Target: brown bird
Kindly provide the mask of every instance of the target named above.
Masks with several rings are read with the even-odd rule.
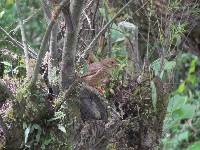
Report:
[[[117,62],[115,58],[105,58],[107,59],[103,59],[102,61],[89,64],[88,71],[86,75],[82,76],[82,77],[86,82],[87,83],[91,86],[96,87],[100,85],[103,81],[104,80],[110,76],[111,76],[112,70],[117,66]]]

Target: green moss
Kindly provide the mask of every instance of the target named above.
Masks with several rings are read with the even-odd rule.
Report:
[[[53,104],[55,108],[59,108],[63,102],[64,100],[64,92],[61,91],[59,94],[59,97],[55,99],[54,104]]]
[[[9,120],[15,120],[13,113],[13,109],[12,109],[8,111],[6,115],[7,116],[6,119]]]
[[[45,94],[39,85],[35,86],[31,86],[29,82],[22,85],[17,92],[16,97],[16,102],[18,103],[18,107],[22,108],[19,111],[21,112],[15,112],[18,114],[22,117],[27,121],[38,121],[44,118],[48,115],[48,109],[47,104],[45,98]],[[20,109],[18,108],[17,108],[15,109]]]

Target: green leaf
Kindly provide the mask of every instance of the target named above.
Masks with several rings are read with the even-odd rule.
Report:
[[[187,104],[183,105],[183,106],[179,108],[174,111],[173,111],[172,115],[173,119],[178,120],[184,119],[188,119],[193,118],[195,111],[195,107],[189,104]]]
[[[7,66],[11,67],[13,65],[11,63],[4,61],[2,62],[0,62]]]
[[[185,150],[200,150],[200,141],[194,143]]]
[[[196,75],[190,74],[189,73],[187,80],[188,81],[192,83],[192,85],[195,85],[197,83],[197,79]]]
[[[163,79],[164,74],[164,70],[162,71],[161,72],[159,77],[161,78],[159,79]]]
[[[50,144],[51,142],[55,140],[55,138],[52,134],[51,131],[49,135],[48,133],[47,136],[46,135],[45,139],[42,140],[41,150],[42,148],[42,150],[46,150],[46,146]]]
[[[10,5],[14,4],[15,0],[6,0],[6,5]]]
[[[184,113],[182,109],[175,109],[177,110],[173,111],[172,116],[174,120],[179,120],[183,119]]]
[[[164,71],[165,70],[169,71],[175,68],[176,64],[176,62],[174,61],[165,61]]]
[[[183,82],[179,85],[178,90],[178,92],[181,93],[183,93],[185,89],[185,82]]]
[[[61,119],[65,117],[65,114],[63,112],[59,111],[57,112],[55,112],[55,117],[48,120],[46,121],[51,122],[52,122],[52,121]]]
[[[195,106],[194,106],[190,104],[187,104],[183,105],[181,109],[184,114],[183,113],[182,119],[188,119],[193,118],[195,111]]]
[[[111,33],[111,37],[113,42],[120,41],[122,41],[120,40],[126,36],[122,33],[122,32],[120,28],[115,24],[112,24]]]
[[[5,11],[1,11],[0,14],[0,20],[2,18],[5,13]]]
[[[173,116],[170,116],[170,120],[168,117],[169,120],[166,121],[168,122],[164,124],[164,129],[166,130],[173,129],[171,128],[175,129],[178,125],[179,127],[180,119],[175,119],[171,117]]]
[[[163,77],[165,71],[169,72],[170,71],[175,68],[176,64],[176,62],[174,61],[169,61],[166,59],[164,59],[164,69],[163,69],[161,74],[160,77],[162,80],[162,75]],[[161,66],[160,68],[161,64],[160,59],[158,59],[154,61],[151,65],[151,66],[155,73],[155,75],[157,75],[161,72],[160,71]]]
[[[86,74],[88,70],[88,64],[86,63],[84,63],[82,68],[80,72],[82,75]]]
[[[105,15],[105,8],[99,8],[99,13],[100,11],[101,16],[105,17],[106,13]]]
[[[176,110],[176,109],[180,109],[184,104],[185,106],[185,104],[187,100],[187,96],[178,95],[174,95],[176,96],[171,97],[169,101],[168,108],[167,107],[168,112],[172,112]]]
[[[125,37],[123,37],[116,39],[116,41],[114,42],[118,43],[116,42],[121,42],[125,40]]]
[[[177,137],[179,141],[188,140],[189,136],[189,131],[185,131],[181,133],[177,136]]]
[[[151,65],[151,66],[155,73],[155,75],[158,75],[160,71],[160,59],[158,59],[154,61]]]
[[[195,72],[197,63],[198,62],[198,58],[196,58],[192,60],[191,65],[189,71],[190,74]]]

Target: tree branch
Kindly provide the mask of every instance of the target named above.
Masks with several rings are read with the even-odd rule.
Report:
[[[69,2],[68,0],[63,0],[56,9],[54,15],[54,17],[53,15],[46,31],[41,44],[37,60],[36,64],[32,78],[31,82],[31,86],[34,86],[36,84],[39,72],[39,68],[41,64],[42,60],[43,56],[44,57],[46,50],[45,48],[50,36],[51,32],[52,29],[54,24],[55,24],[56,20],[60,13],[62,8],[63,8],[65,4]]]
[[[22,18],[21,19],[21,15],[19,0],[16,0],[16,9],[18,17],[19,25],[21,30],[22,42],[24,49],[25,64],[26,68],[26,75],[29,79],[31,77],[30,72],[31,74],[30,70],[29,61],[28,50],[27,39],[25,33],[25,31]]]
[[[51,18],[51,13],[46,0],[42,0],[41,3],[42,1],[42,7],[44,12],[46,16],[47,21],[48,23]]]
[[[129,2],[120,9],[114,17],[113,15],[113,17],[100,31],[95,37],[92,41],[88,46],[84,52],[82,56],[85,57],[88,53],[91,48],[96,42],[103,32],[109,27],[111,23],[113,23],[114,20],[128,7],[133,1],[134,0],[129,0]]]
[[[75,77],[75,61],[76,49],[77,39],[79,27],[79,21],[81,14],[84,0],[74,0],[72,6],[71,4],[71,9],[69,12],[69,5],[68,8],[63,9],[63,13],[65,17],[65,21],[67,26],[67,34],[65,38],[63,52],[62,58],[61,75],[61,85],[63,89],[64,90],[68,88],[73,82]]]
[[[48,73],[49,87],[47,87],[53,89],[53,92],[54,94],[57,93],[58,89],[58,85],[55,84],[55,78],[54,80],[55,73],[54,69],[58,70],[59,66],[59,61],[60,63],[59,57],[58,44],[57,40],[57,36],[59,28],[58,23],[55,23],[52,29],[51,34],[49,46],[49,51],[50,53],[48,61]],[[50,12],[50,7],[47,2],[47,0],[42,0],[42,5],[47,22],[50,22],[52,15],[51,10]]]
[[[108,48],[106,52],[106,56],[107,56],[111,57],[112,53],[111,49],[112,51],[112,42],[111,35],[111,31],[110,27],[111,29],[110,25],[107,30],[108,36],[107,40],[108,44]],[[105,14],[106,22],[109,22],[109,18],[108,5],[106,1],[104,1]]]
[[[19,49],[24,51],[24,47],[23,46],[20,42],[16,40],[12,37],[10,36],[8,32],[6,32],[0,25],[0,31],[5,34],[12,43],[14,45],[19,48]],[[36,59],[37,57],[37,53],[29,47],[28,52],[29,50],[29,54],[32,58]]]
[[[38,10],[32,13],[32,15],[31,15],[25,19],[21,21],[24,23],[22,24],[25,24],[31,20],[35,15],[40,14],[38,13],[42,10],[41,9],[40,7]],[[20,27],[20,25],[18,25],[8,33],[15,32],[16,33]]]

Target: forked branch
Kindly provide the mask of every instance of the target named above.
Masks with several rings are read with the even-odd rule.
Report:
[[[32,78],[31,82],[31,86],[34,86],[36,83],[38,78],[39,70],[40,64],[41,66],[42,59],[44,56],[46,51],[45,46],[46,48],[46,44],[47,44],[51,34],[52,29],[56,21],[56,20],[65,4],[69,2],[69,0],[63,0],[59,5],[54,12],[54,16],[52,16],[51,20],[48,26],[42,41],[39,52],[37,59],[36,64]]]

